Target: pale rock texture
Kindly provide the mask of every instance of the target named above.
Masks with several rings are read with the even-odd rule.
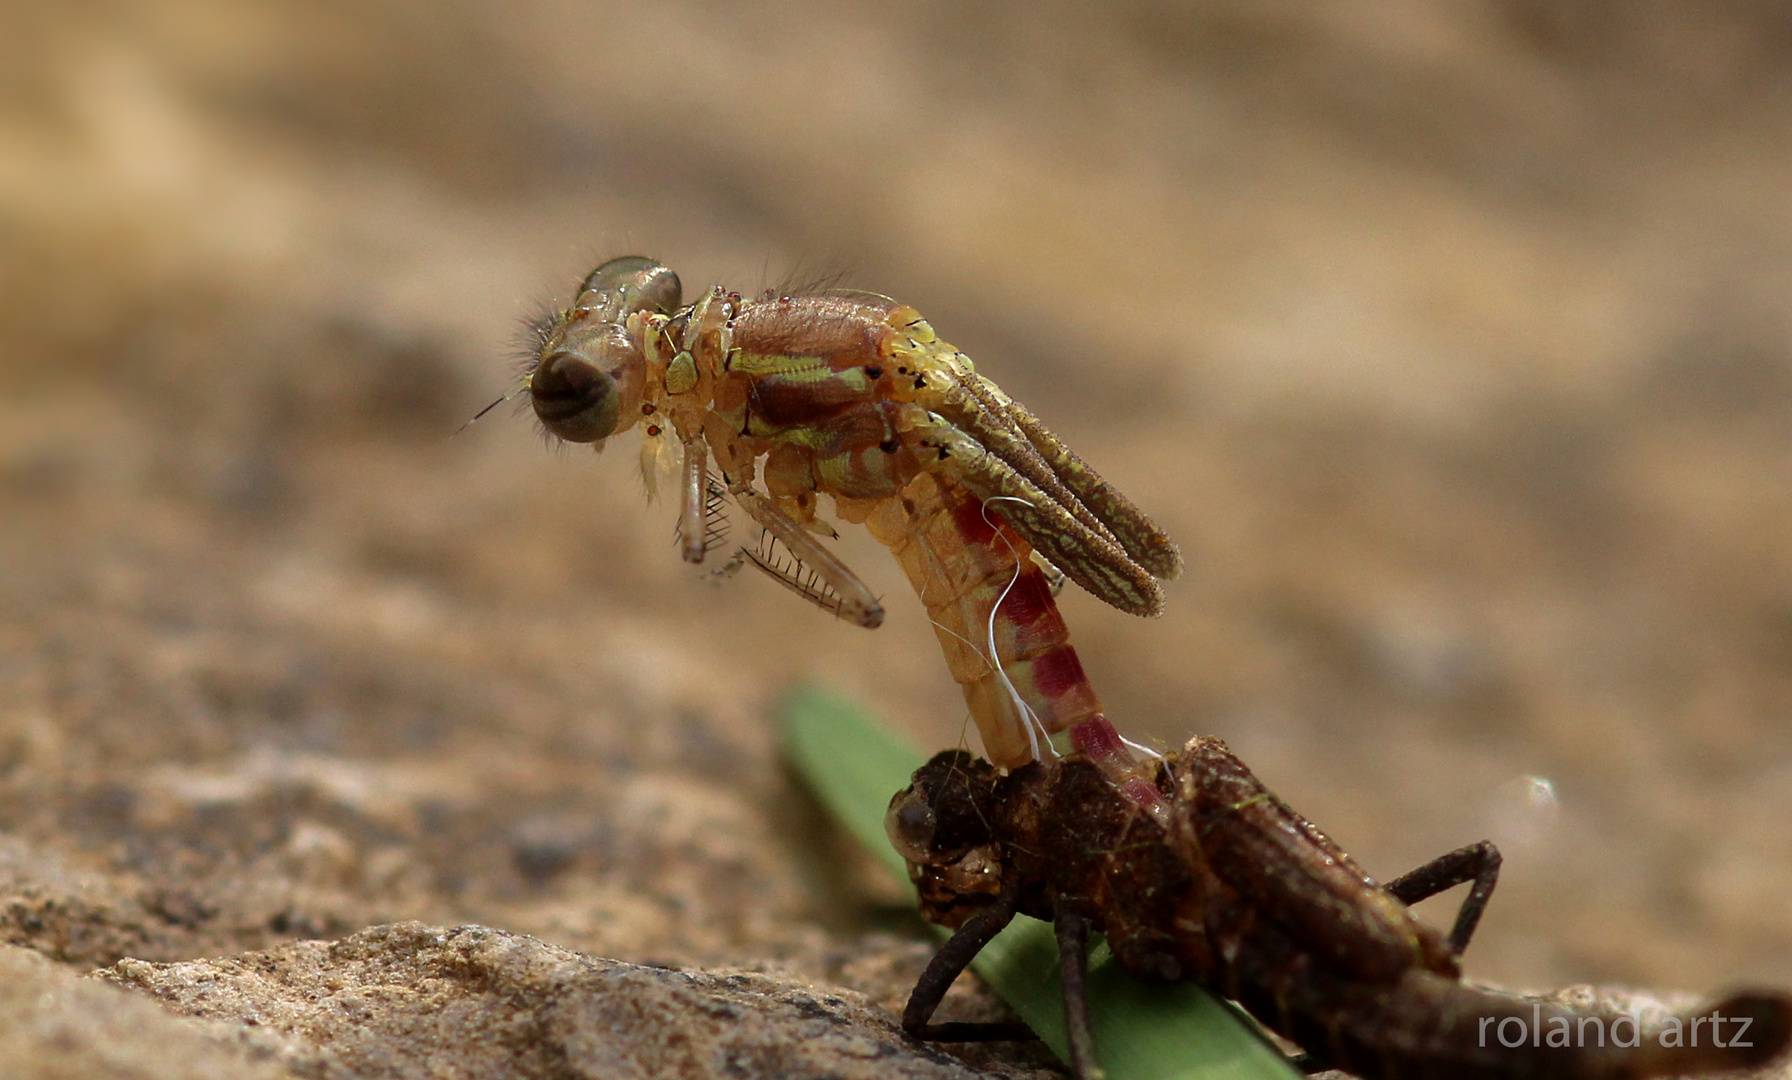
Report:
[[[335,942],[304,942],[221,960],[158,964],[126,959],[99,973],[107,982],[148,992],[182,1014],[247,1025],[277,1037],[278,1056],[300,1075],[328,1080],[613,1080],[741,1077],[954,1080],[990,1075],[904,1038],[890,1015],[853,992],[817,987],[761,974],[693,971],[624,964],[574,953],[528,937],[475,926],[439,928],[412,922],[374,928]]]
[[[141,996],[79,976],[27,949],[0,945],[0,1074],[11,1080],[295,1080],[297,1075],[278,1062],[278,1048],[252,1038],[237,1039],[228,1027],[184,1019]]]

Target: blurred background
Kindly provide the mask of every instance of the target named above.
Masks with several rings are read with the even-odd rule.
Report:
[[[898,997],[927,950],[896,896],[842,871],[834,839],[775,759],[777,695],[798,678],[844,686],[930,751],[966,738],[964,710],[921,611],[885,552],[851,529],[841,552],[887,599],[887,625],[859,632],[752,576],[715,588],[676,558],[670,506],[645,500],[630,437],[600,456],[545,447],[531,419],[502,410],[453,433],[515,380],[520,324],[605,257],[639,251],[671,264],[692,291],[831,276],[906,300],[1179,539],[1189,565],[1162,620],[1136,621],[1070,589],[1061,601],[1086,667],[1124,732],[1168,746],[1213,732],[1383,879],[1484,836],[1507,853],[1500,888],[1467,963],[1470,977],[1528,988],[1591,980],[1703,991],[1739,981],[1792,982],[1792,9],[1777,0],[1479,0],[795,4],[160,0],[5,1],[0,36],[0,935],[78,966],[234,952],[398,918],[485,922],[613,957],[784,968]]]

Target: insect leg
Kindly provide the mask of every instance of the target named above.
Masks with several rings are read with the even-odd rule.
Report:
[[[680,526],[682,556],[685,562],[696,564],[703,562],[708,537],[707,520],[708,501],[707,496],[708,460],[707,445],[700,436],[683,441],[683,464],[682,468]]]
[[[1449,938],[1451,950],[1458,955],[1465,950],[1496,885],[1502,857],[1494,843],[1485,840],[1441,856],[1387,884],[1384,888],[1403,903],[1411,905],[1461,883],[1472,880],[1473,884],[1459,911]]]
[[[1055,913],[1054,924],[1060,957],[1067,1037],[1073,1073],[1081,1080],[1099,1080],[1104,1074],[1096,1058],[1093,1034],[1090,1022],[1087,983],[1087,955],[1088,923],[1075,904],[1060,901]]]
[[[1036,1037],[1026,1025],[1019,1023],[975,1023],[953,1022],[932,1025],[929,1020],[950,986],[969,963],[1013,918],[1017,910],[1019,886],[1017,882],[1005,889],[992,904],[968,919],[933,957],[918,980],[903,1013],[902,1024],[904,1031],[916,1038],[934,1041],[996,1041],[1031,1039]]]
[[[801,564],[820,578],[839,598],[828,606],[841,618],[866,628],[875,628],[883,622],[884,610],[869,589],[844,563],[798,523],[777,507],[773,502],[744,483],[730,483],[729,493],[750,516],[776,538]],[[798,583],[780,578],[800,593],[805,592]]]

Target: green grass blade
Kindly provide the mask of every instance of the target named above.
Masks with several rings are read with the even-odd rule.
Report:
[[[1100,1059],[1110,1080],[1294,1080],[1302,1075],[1231,1006],[1194,984],[1149,984],[1126,976],[1101,944],[1091,954],[1090,987],[1092,1018]],[[904,786],[925,757],[845,699],[813,688],[795,693],[786,706],[785,754],[826,806],[882,862],[906,884],[906,866],[885,839],[882,823],[889,799]],[[1055,938],[1048,924],[1021,916],[974,960],[972,967],[1064,1060],[1067,1056]]]

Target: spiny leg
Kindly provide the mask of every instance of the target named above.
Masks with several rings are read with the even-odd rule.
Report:
[[[1463,882],[1474,881],[1460,909],[1449,937],[1451,950],[1458,955],[1464,952],[1496,885],[1502,858],[1496,846],[1490,841],[1484,840],[1441,856],[1387,884],[1385,889],[1403,903],[1411,905]]]
[[[881,625],[885,613],[875,596],[846,565],[797,522],[782,511],[770,500],[742,482],[730,483],[729,493],[746,512],[778,540],[806,568],[818,576],[838,597],[838,604],[832,607],[838,617],[869,629]],[[786,582],[801,592],[795,583]]]
[[[1054,925],[1060,956],[1066,1027],[1072,1070],[1080,1080],[1098,1080],[1105,1075],[1096,1058],[1093,1034],[1090,1022],[1087,982],[1087,955],[1088,923],[1074,903],[1060,902],[1055,912]]]
[[[989,906],[968,919],[938,951],[921,974],[903,1013],[902,1027],[910,1036],[931,1041],[994,1041],[1031,1039],[1036,1037],[1024,1023],[976,1023],[954,1022],[931,1024],[929,1020],[956,978],[972,960],[1014,917],[1018,902],[1018,886],[1010,886]]]

